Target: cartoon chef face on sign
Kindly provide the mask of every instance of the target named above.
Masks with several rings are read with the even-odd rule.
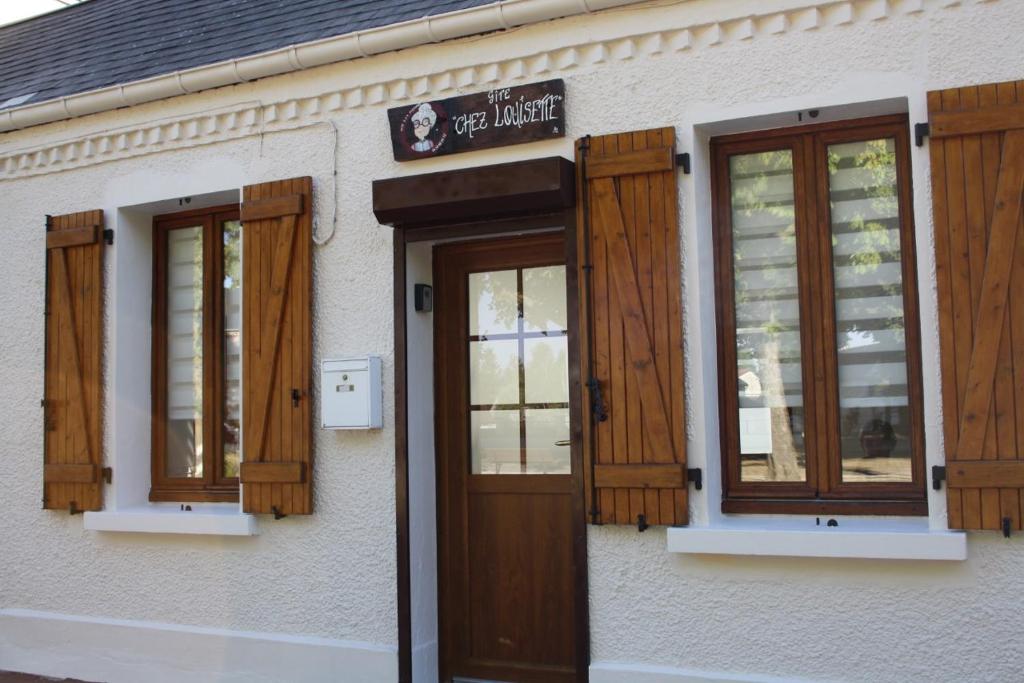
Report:
[[[447,137],[447,118],[443,109],[437,103],[421,103],[411,108],[403,123],[403,140],[411,151],[424,155],[436,152],[444,142]],[[440,111],[440,125],[439,125],[439,109]]]

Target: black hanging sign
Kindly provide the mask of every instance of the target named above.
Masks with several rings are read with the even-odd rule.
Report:
[[[563,80],[557,79],[434,101],[419,102],[412,105],[389,109],[388,113],[394,156],[398,162],[561,137],[565,136],[565,93]]]

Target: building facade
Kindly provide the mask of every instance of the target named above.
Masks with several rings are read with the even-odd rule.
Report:
[[[1024,239],[1021,214],[1024,111],[1024,4],[1013,0],[705,0],[630,2],[524,0],[480,5],[179,71],[0,109],[4,377],[0,616],[0,669],[109,681],[458,681],[1007,681],[1024,670],[1021,578],[1024,507]],[[486,93],[485,119],[515,88],[561,81],[555,127],[524,144],[470,142],[459,98]],[[56,14],[93,11],[94,0]]]

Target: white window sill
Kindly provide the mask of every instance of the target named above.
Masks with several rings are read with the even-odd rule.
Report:
[[[766,528],[725,528],[721,527],[669,528],[667,532],[667,548],[669,552],[692,554],[881,559],[963,561],[967,558],[966,536],[963,532],[933,531],[922,529],[889,530],[873,529],[841,529],[837,527],[825,527],[809,529]]]
[[[258,533],[255,516],[242,513],[237,504],[222,505],[191,503],[192,511],[182,511],[179,504],[154,504],[124,510],[89,512],[84,513],[84,529],[98,531],[235,536],[252,536]]]

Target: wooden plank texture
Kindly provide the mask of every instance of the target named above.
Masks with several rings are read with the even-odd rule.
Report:
[[[44,509],[100,510],[102,506],[102,484],[96,472],[101,465],[102,385],[101,371],[102,357],[103,244],[96,238],[103,223],[102,211],[97,210],[53,217],[47,231],[47,283],[44,385]]]
[[[264,220],[288,216],[294,216],[302,214],[304,205],[302,194],[281,196],[243,202],[240,212],[242,222]]]
[[[1004,131],[1024,128],[1024,103],[1015,102],[1011,104],[1005,104],[982,108],[957,111],[940,111],[929,115],[929,136],[935,139]]]
[[[930,146],[939,312],[944,433],[948,473],[948,519],[951,529],[1001,529],[1003,518],[1010,518],[1013,529],[1022,529],[1022,491],[1021,466],[1024,460],[1024,381],[1024,331],[1024,247],[1022,205],[1024,190],[1024,110],[1019,83],[1009,82],[962,87],[929,93]]]
[[[44,469],[44,479],[47,483],[80,484],[91,484],[99,482],[99,466],[91,464],[62,464],[45,464]]]
[[[305,467],[303,462],[243,462],[240,466],[242,480],[248,484],[300,484],[305,482]]]
[[[586,169],[587,179],[592,180],[602,178],[623,177],[628,175],[657,173],[663,171],[671,171],[674,167],[674,149],[667,147],[622,151],[616,154],[604,156],[593,156],[589,158]]]
[[[246,186],[243,198],[243,362],[244,420],[243,429],[243,461],[240,471],[244,511],[254,513],[310,514],[312,510],[312,448],[310,395],[312,359],[311,315],[312,285],[312,182],[308,177]]]
[[[89,226],[87,227],[53,232],[49,232],[46,237],[46,248],[50,249],[86,245],[95,243],[98,239],[99,231],[99,226]]]
[[[655,489],[682,487],[685,483],[685,469],[682,465],[670,464],[659,465],[655,464],[627,464],[623,465],[614,464],[595,466],[595,482],[598,487],[650,488]]]
[[[585,441],[591,487],[589,505],[598,523],[635,525],[641,513],[649,524],[685,524],[687,519],[678,220],[674,158],[674,130],[670,128],[591,137],[579,143],[588,149],[581,167],[579,222],[590,221],[579,238],[584,251],[579,273],[581,301],[586,309],[581,360],[599,383],[607,420],[594,421],[591,393],[584,388],[585,420],[593,424],[593,438]]]

